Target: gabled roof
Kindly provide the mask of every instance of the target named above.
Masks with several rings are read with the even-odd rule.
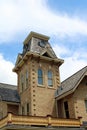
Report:
[[[20,98],[18,93],[17,90],[17,86],[7,84],[1,83],[0,84],[0,101],[4,101],[8,102],[19,103],[20,102]]]
[[[87,66],[83,68],[74,74],[73,75],[62,82],[61,85],[57,90],[55,96],[59,99],[63,98],[63,97],[68,95],[74,92],[75,90],[78,86],[80,82],[81,82],[85,75],[87,75]]]
[[[45,49],[41,52],[42,57],[43,56],[46,56],[50,58],[53,58],[53,56],[50,52],[49,50]]]

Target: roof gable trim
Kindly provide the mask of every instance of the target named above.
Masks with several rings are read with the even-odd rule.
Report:
[[[22,58],[22,57],[19,53],[16,61],[16,66]]]
[[[69,95],[73,93],[77,88],[78,86],[81,82],[87,73],[86,71],[80,78],[78,82],[76,83],[75,87],[66,92],[61,95],[55,97],[58,99],[58,100],[64,98],[64,97]]]
[[[41,54],[42,56],[46,56],[45,55],[50,58],[53,58],[53,55],[48,51],[50,50],[44,50]]]

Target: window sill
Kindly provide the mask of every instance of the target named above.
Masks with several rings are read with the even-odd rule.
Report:
[[[52,86],[53,87],[48,86],[48,89],[52,89],[57,90]]]
[[[43,85],[38,84],[37,87],[44,88],[46,87]]]

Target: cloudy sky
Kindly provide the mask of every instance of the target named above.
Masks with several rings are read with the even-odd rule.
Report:
[[[40,33],[50,36],[50,42],[55,52],[58,57],[64,59],[64,64],[60,67],[60,71],[61,79],[62,81],[80,69],[87,65],[87,0],[0,0],[0,82],[13,84],[17,84],[16,74],[12,72],[12,68],[14,67],[17,55],[20,52],[22,52],[23,42],[24,40],[30,32],[30,31],[34,31]]]

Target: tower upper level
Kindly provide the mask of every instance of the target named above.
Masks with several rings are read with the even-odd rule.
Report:
[[[29,51],[35,53],[39,54],[40,55],[45,55],[52,58],[57,58],[55,54],[48,41],[49,39],[49,37],[44,35],[33,32],[31,32],[27,37],[24,42],[23,49],[23,55],[27,52]]]
[[[57,57],[50,44],[49,41],[50,38],[48,36],[44,35],[34,32],[30,32],[30,33],[24,41],[23,44],[23,50],[21,54],[18,54],[17,60],[15,66],[16,67],[12,70],[16,72],[18,69],[19,68],[23,65],[25,60],[26,60],[30,57],[32,57],[32,56],[43,60],[50,61],[59,65],[60,66],[63,62],[63,60],[58,58]]]

